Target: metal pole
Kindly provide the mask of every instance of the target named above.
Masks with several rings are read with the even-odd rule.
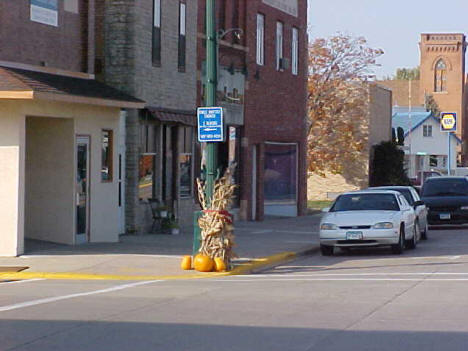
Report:
[[[216,105],[217,75],[217,40],[215,20],[215,0],[206,0],[206,91],[206,98],[205,103],[207,107],[212,107]],[[206,146],[206,199],[209,206],[211,203],[211,199],[213,194],[213,190],[217,167],[217,142],[208,142]]]
[[[449,177],[450,176],[451,162],[451,149],[450,140],[451,132],[447,132],[448,146],[447,164],[447,169]]]

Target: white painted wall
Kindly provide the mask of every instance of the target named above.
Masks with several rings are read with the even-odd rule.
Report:
[[[70,225],[74,220],[74,166],[73,162],[74,154],[74,123],[73,119],[62,118],[26,117],[26,170],[25,175],[26,179],[25,186],[25,231],[28,238],[68,244],[74,244],[74,227]]]
[[[24,250],[24,160],[25,118],[19,115],[8,105],[4,106],[2,105],[0,111],[0,256],[15,256],[21,254]]]
[[[447,155],[448,149],[447,132],[440,132],[440,124],[433,119],[428,119],[421,125],[411,133],[411,136],[406,136],[405,141],[405,146],[409,147],[411,142],[411,155],[415,155],[418,153],[425,153],[428,155]],[[457,144],[456,139],[452,137],[451,140],[451,169],[456,169]],[[432,125],[432,137],[423,137],[423,125]],[[406,150],[405,153],[409,155],[410,150]]]
[[[119,128],[120,110],[117,108],[89,108],[81,115],[75,117],[75,130],[76,134],[85,135],[89,135],[91,140],[90,149],[90,242],[116,242],[119,238],[119,213],[120,209],[118,206],[118,161],[119,141],[120,135]],[[113,152],[113,178],[112,182],[101,182],[101,135],[102,129],[109,129],[113,130],[114,143]]]
[[[91,138],[91,163],[90,200],[91,216],[90,221],[91,241],[110,242],[118,241],[119,225],[118,191],[116,170],[118,165],[119,125],[119,108],[38,100],[34,101],[26,100],[1,100],[0,105],[0,236],[0,255],[9,256],[15,256],[24,252],[24,219],[25,205],[24,201],[25,177],[25,124],[26,116],[40,119],[41,117],[70,119],[74,126],[74,134],[71,141],[74,147],[75,140],[74,135],[79,134],[88,134]],[[101,129],[112,129],[114,133],[114,177],[112,182],[101,183]],[[38,207],[28,206],[28,228],[32,228],[39,219]],[[72,215],[67,218],[61,218],[62,224],[74,231],[75,225],[75,210],[73,206]],[[55,209],[57,198],[50,197],[39,202],[44,209]],[[71,172],[71,178],[76,174],[76,156],[73,148],[73,154],[68,161],[72,166],[74,170],[52,170],[56,172]],[[33,234],[35,238],[57,241],[55,235],[49,236],[43,232],[39,235],[37,231]],[[27,194],[34,197],[41,192],[36,189],[33,193]],[[73,192],[75,187],[73,182],[71,186]],[[53,227],[49,227],[48,231],[53,231]],[[70,200],[73,204],[74,194]],[[46,228],[42,223],[39,227]],[[54,226],[51,221],[49,226]],[[30,132],[35,133],[32,128]]]

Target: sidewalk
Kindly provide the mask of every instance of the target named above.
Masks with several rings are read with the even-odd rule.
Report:
[[[30,240],[26,240],[26,253],[19,257],[0,257],[0,269],[14,266],[18,267],[25,266],[30,267],[20,273],[0,273],[0,279],[54,278],[62,279],[184,279],[207,277],[214,274],[181,270],[180,265],[181,257],[192,253],[193,236],[192,228],[187,228],[178,235],[150,234],[137,236],[131,235],[121,235],[119,243],[92,243],[75,246],[71,246]],[[306,216],[293,218],[279,217],[268,217],[262,222],[235,222],[235,232],[237,246],[234,251],[241,257],[235,260],[236,269],[228,274],[245,274],[292,259],[295,257],[318,249],[318,226],[320,219],[320,213]]]

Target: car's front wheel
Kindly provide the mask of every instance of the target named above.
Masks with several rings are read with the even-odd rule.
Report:
[[[404,239],[404,230],[402,226],[400,230],[399,240],[397,244],[391,245],[391,250],[393,254],[402,254],[402,253],[404,250],[404,244],[405,240]]]
[[[321,243],[320,248],[321,254],[324,256],[332,256],[333,254],[334,247],[332,246],[322,245]]]

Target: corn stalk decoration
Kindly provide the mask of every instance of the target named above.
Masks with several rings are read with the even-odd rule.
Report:
[[[237,257],[233,251],[233,246],[235,246],[232,221],[232,216],[228,211],[236,185],[232,183],[232,175],[235,165],[233,165],[226,169],[224,176],[216,180],[214,184],[213,195],[209,207],[205,194],[205,183],[197,178],[198,194],[199,200],[203,210],[203,215],[198,219],[198,223],[201,230],[201,243],[199,252],[212,258],[221,257],[229,270],[231,267],[231,262],[233,258]]]

